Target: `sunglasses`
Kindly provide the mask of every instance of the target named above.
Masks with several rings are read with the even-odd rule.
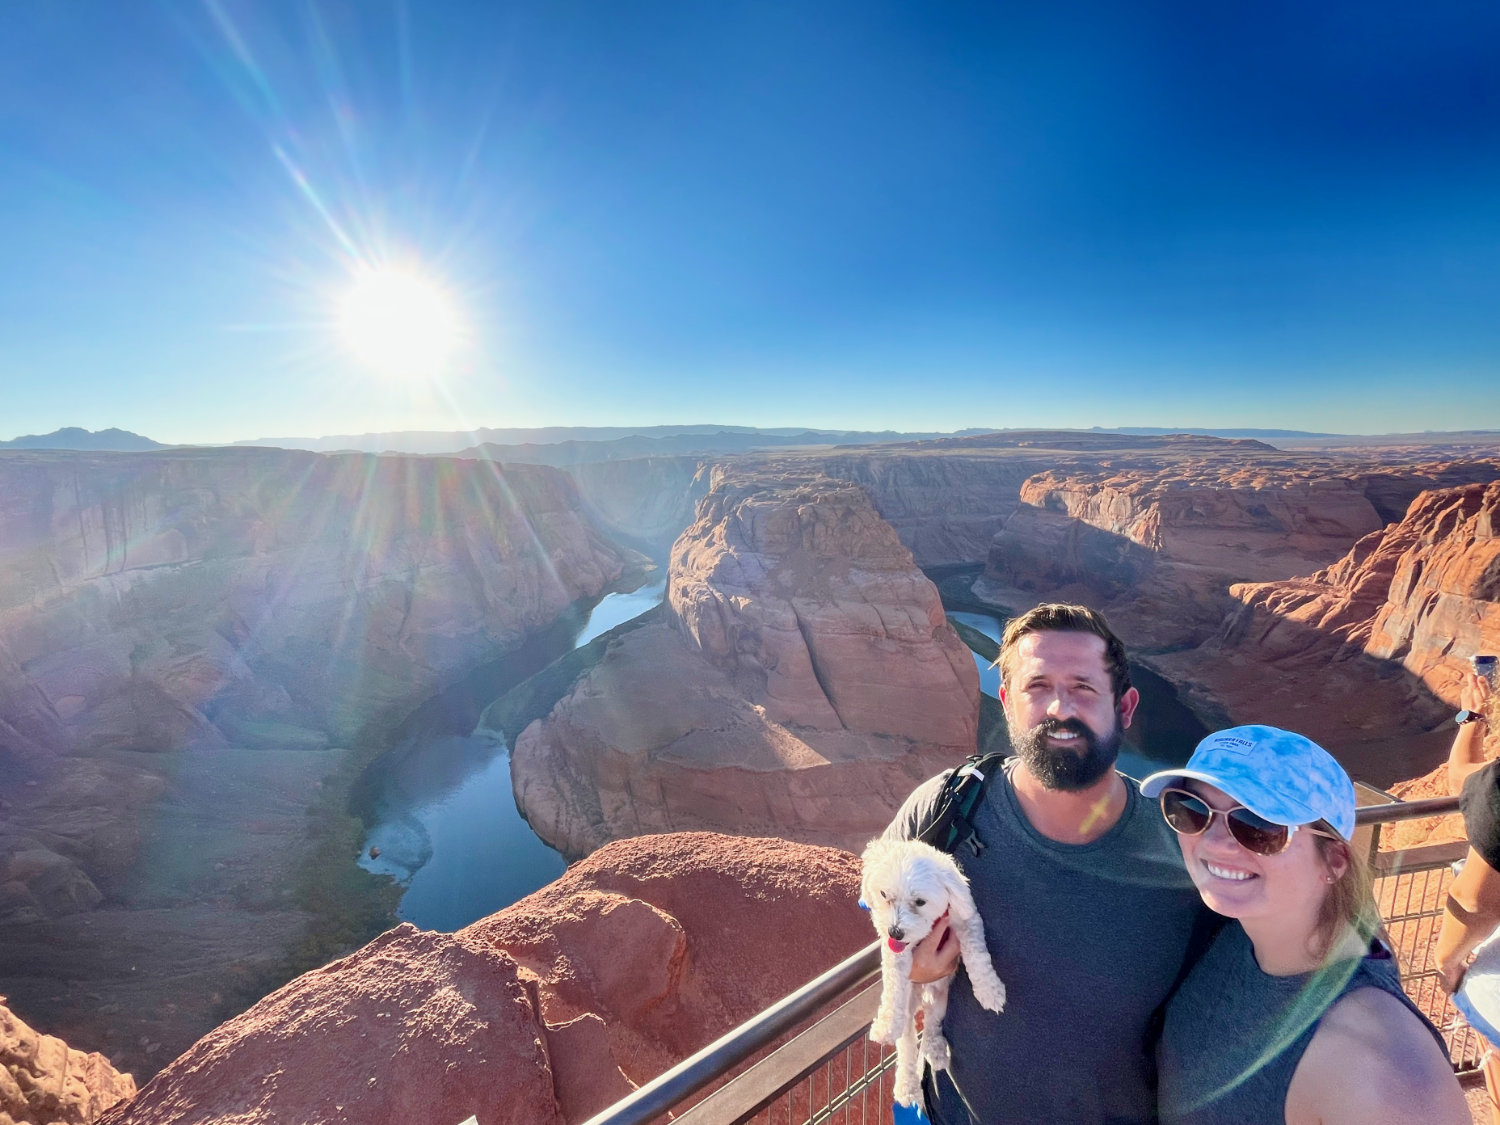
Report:
[[[1160,793],[1162,813],[1169,826],[1180,835],[1195,836],[1203,834],[1210,826],[1215,816],[1223,815],[1229,835],[1246,850],[1261,856],[1273,856],[1285,850],[1299,827],[1305,827],[1314,834],[1338,840],[1335,834],[1307,826],[1287,826],[1268,821],[1241,805],[1228,810],[1215,809],[1194,793],[1184,789],[1168,788]]]

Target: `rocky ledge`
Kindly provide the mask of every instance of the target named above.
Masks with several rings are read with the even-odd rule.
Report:
[[[297,979],[200,1040],[147,1085],[137,1098],[103,1117],[104,1125],[276,1125],[291,1122],[456,1125],[474,1113],[482,1125],[572,1125],[585,1119],[870,942],[869,922],[856,906],[859,861],[851,854],[775,840],[751,840],[699,833],[628,840],[610,845],[529,898],[450,936],[401,926],[348,957]]]
[[[701,828],[857,847],[879,830],[915,784],[973,751],[977,735],[978,681],[973,659],[946,621],[937,591],[860,487],[816,474],[719,469],[694,523],[673,546],[665,622],[635,629],[617,639],[544,719],[529,725],[515,744],[512,767],[517,802],[539,836],[570,857],[585,854],[611,839],[652,832]]]
[[[75,1050],[56,1037],[38,1033],[0,1003],[0,1122],[4,1125],[87,1125],[116,1103],[135,1097],[136,1087],[131,1075],[119,1073],[102,1055]]]

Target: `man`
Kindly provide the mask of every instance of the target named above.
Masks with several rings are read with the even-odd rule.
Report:
[[[982,849],[960,843],[954,854],[970,883],[985,926],[986,940],[1009,999],[1002,1014],[980,1008],[961,970],[954,982],[944,1029],[952,1048],[952,1070],[923,1079],[928,1108],[936,1125],[1067,1123],[1071,1125],[1146,1123],[1156,1118],[1151,1029],[1158,1009],[1180,976],[1195,925],[1207,925],[1207,913],[1183,868],[1179,849],[1154,802],[1143,800],[1135,783],[1112,768],[1138,703],[1122,645],[1100,614],[1080,606],[1043,605],[1013,620],[1005,631],[999,659],[1002,677],[1001,700],[1016,755],[990,777],[971,819]],[[957,948],[942,922],[914,951],[914,979],[931,981],[954,971]],[[919,832],[944,781],[944,774],[918,787],[886,832],[903,838]]]

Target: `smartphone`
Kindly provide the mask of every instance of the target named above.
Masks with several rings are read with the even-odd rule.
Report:
[[[1487,680],[1492,689],[1497,686],[1497,662],[1500,662],[1500,658],[1494,655],[1474,655],[1471,659],[1474,670],[1479,676]]]

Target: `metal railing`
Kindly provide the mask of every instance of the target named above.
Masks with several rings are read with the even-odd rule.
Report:
[[[871,1044],[865,1036],[878,999],[879,945],[878,940],[589,1120],[585,1125],[640,1125],[670,1119],[680,1125],[852,1125],[890,1121],[892,1050]],[[1476,1069],[1484,1048],[1477,1034],[1463,1025],[1438,982],[1432,952],[1454,861],[1466,852],[1465,844],[1439,844],[1391,852],[1378,852],[1380,826],[1400,821],[1457,814],[1457,797],[1408,802],[1386,801],[1357,809],[1356,828],[1373,829],[1370,847],[1375,866],[1377,900],[1403,965],[1402,985],[1447,1037],[1454,1068],[1462,1074]],[[692,1098],[819,1013],[827,1013],[697,1101]]]

